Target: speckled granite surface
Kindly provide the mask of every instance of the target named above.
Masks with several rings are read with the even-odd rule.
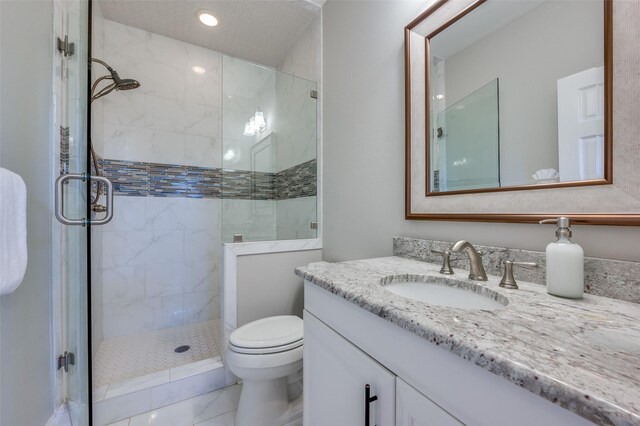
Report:
[[[640,303],[640,263],[634,262],[585,257],[585,293],[637,303]],[[503,272],[502,262],[509,259],[518,261],[539,262],[540,268],[531,270],[516,268],[514,274],[517,281],[525,281],[545,285],[546,256],[544,252],[477,245],[473,245],[482,252],[483,261],[487,274],[501,276]],[[452,242],[397,237],[393,238],[393,255],[438,264],[442,264],[442,256],[431,253],[431,250],[443,251],[451,246]],[[452,258],[451,266],[468,269],[468,260],[462,253]]]
[[[431,305],[404,298],[385,289],[384,284],[394,280],[389,277],[399,275],[425,275],[439,277],[439,265],[397,257],[388,257],[339,263],[318,262],[296,269],[297,275],[465,359],[597,424],[640,425],[640,305],[632,303],[589,295],[580,300],[564,299],[548,295],[544,286],[520,281],[518,290],[503,289],[498,286],[499,278],[491,275],[486,283],[468,281],[466,270],[455,269],[455,275],[449,277],[488,288],[507,298],[509,303],[505,308],[491,311],[467,310]]]

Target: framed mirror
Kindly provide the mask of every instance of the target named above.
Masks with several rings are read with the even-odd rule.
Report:
[[[609,0],[438,0],[405,28],[406,136],[406,219],[498,221],[530,222],[563,214],[581,223],[640,224],[640,189],[623,190],[637,181],[627,164],[639,164],[637,149],[630,158],[616,158],[614,170],[615,149],[629,150],[634,136],[621,134],[628,129],[616,125],[615,113],[625,113],[614,102],[614,73],[633,75],[633,70],[614,63],[614,2]],[[620,50],[619,57],[640,56],[638,51]]]

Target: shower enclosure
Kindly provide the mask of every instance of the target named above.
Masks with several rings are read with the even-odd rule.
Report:
[[[93,11],[93,58],[109,65],[93,77],[114,72],[140,83],[131,90],[114,90],[92,102],[92,140],[100,172],[112,182],[115,196],[113,220],[105,226],[92,228],[92,334],[94,424],[103,425],[229,385],[233,378],[225,372],[222,360],[221,308],[222,244],[226,242],[311,238],[317,237],[316,187],[317,83],[229,55],[115,21],[117,2],[96,2]],[[104,205],[104,194],[96,204]]]

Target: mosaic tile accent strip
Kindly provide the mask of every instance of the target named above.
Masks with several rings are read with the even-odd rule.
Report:
[[[135,196],[174,197],[197,198],[220,198],[222,179],[221,169],[152,163],[104,159],[103,174],[112,181],[115,195]]]
[[[314,159],[292,167],[275,174],[275,181],[276,199],[280,200],[312,196],[315,196],[317,192],[317,161]]]
[[[60,156],[59,160],[60,172],[61,175],[68,173],[69,165],[70,161],[69,150],[69,136],[70,134],[69,127],[60,126]]]
[[[278,173],[272,173],[166,164],[107,159],[100,159],[105,177],[112,181],[115,195],[130,196],[244,199],[261,200],[278,200],[311,196],[316,195],[316,173],[317,161],[312,160],[290,168]]]
[[[640,262],[635,262],[585,257],[584,266],[585,293],[636,303],[640,303]],[[546,257],[544,252],[476,245],[477,250],[482,251],[483,262],[488,275],[502,276],[503,272],[502,262],[509,259],[520,261],[530,261],[537,262],[540,266],[537,270],[519,269],[515,272],[516,280],[545,285]],[[431,253],[431,249],[441,251],[451,246],[452,242],[397,237],[393,238],[393,255],[400,257],[438,264],[442,264],[442,256]],[[451,258],[451,265],[455,268],[468,269],[468,260],[462,255]]]
[[[232,199],[272,200],[276,198],[275,181],[276,174],[272,173],[258,172],[239,170],[223,169],[223,181],[222,198]]]

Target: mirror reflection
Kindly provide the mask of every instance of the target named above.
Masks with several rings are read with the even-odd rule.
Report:
[[[427,172],[428,189],[431,195],[438,193],[600,179],[604,177],[605,154],[604,91],[604,1],[587,0],[573,1],[496,1],[488,0],[456,22],[429,38],[429,142]]]

